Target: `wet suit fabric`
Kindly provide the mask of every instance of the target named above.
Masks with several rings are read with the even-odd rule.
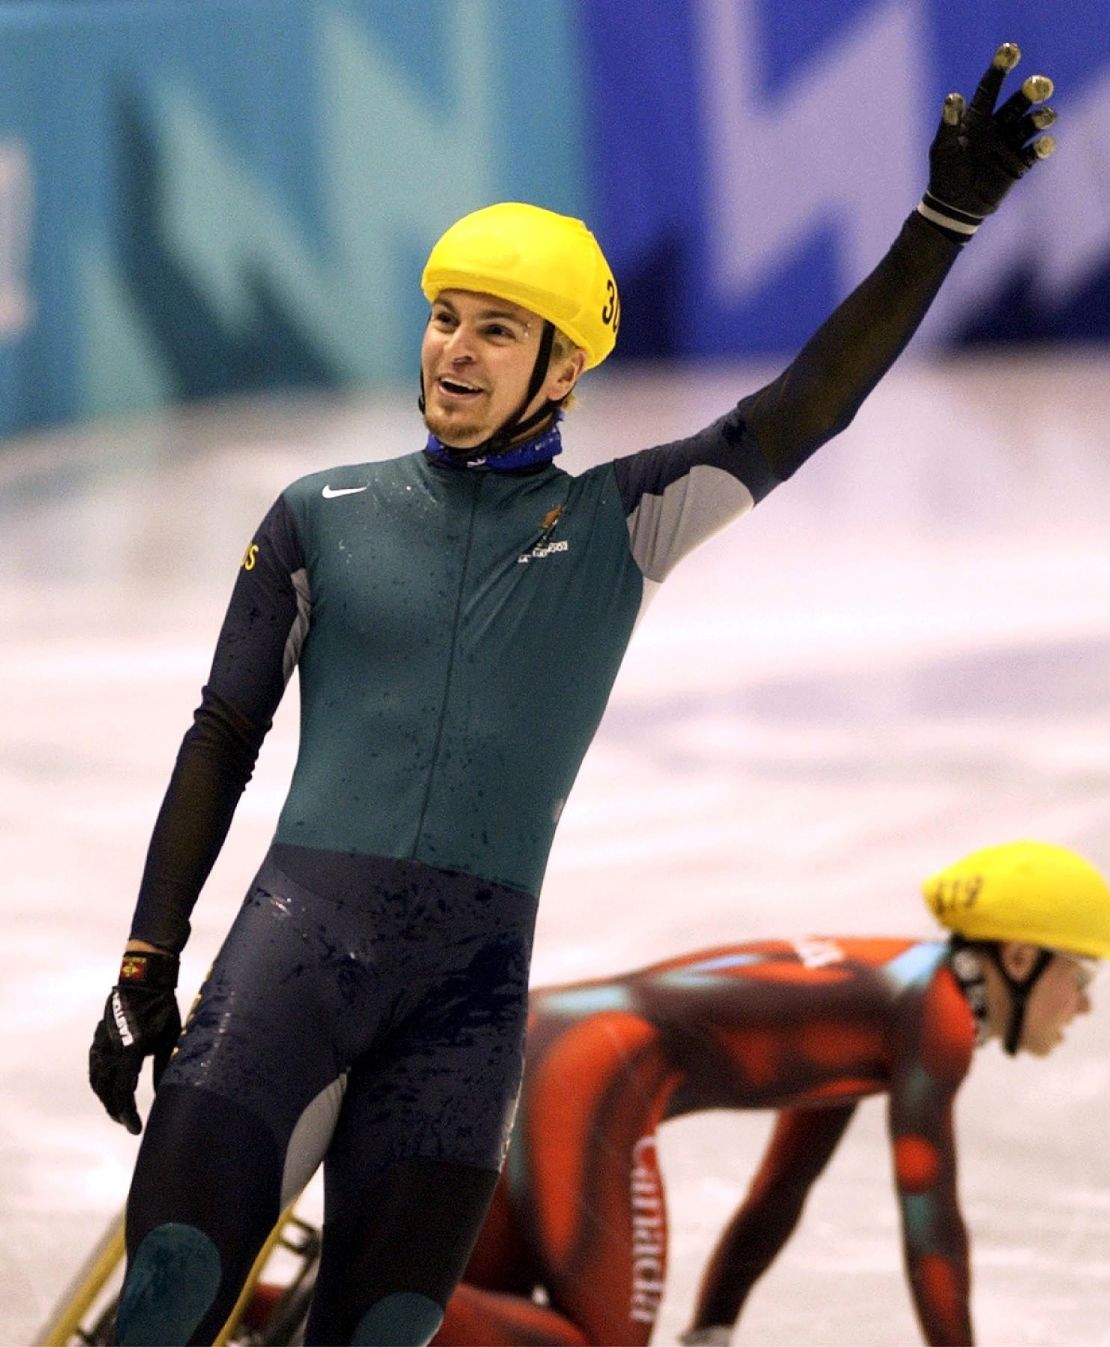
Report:
[[[212,1341],[231,1309],[260,1242],[324,1159],[326,1227],[321,1282],[335,1294],[317,1296],[318,1342],[347,1342],[369,1301],[350,1300],[350,1286],[366,1291],[385,1280],[381,1260],[405,1251],[407,1277],[400,1283],[442,1305],[459,1274],[503,1157],[521,1072],[528,968],[536,903],[529,895],[406,861],[330,857],[275,843],[256,878],[200,993],[158,1092],[142,1145],[129,1207],[128,1236],[132,1247],[172,1222],[202,1231],[219,1254],[219,1277],[203,1319],[189,1330],[197,1341]],[[393,1200],[398,1211],[440,1256],[423,1266],[415,1248],[397,1238],[367,1259],[350,1231],[363,1227],[366,1204],[379,1211],[397,1173],[414,1192],[421,1183],[430,1191],[422,1202]],[[174,1153],[190,1159],[167,1176],[163,1160]]]
[[[697,953],[611,980],[538,990],[532,993],[525,1082],[507,1164],[474,1254],[435,1341],[445,1347],[526,1347],[530,1344],[647,1344],[665,1286],[667,1251],[666,1201],[655,1146],[660,1121],[704,1109],[778,1109],[772,1138],[743,1203],[716,1247],[702,1285],[697,1324],[734,1324],[749,1291],[796,1227],[808,1191],[833,1153],[860,1099],[885,1093],[907,1272],[923,1333],[929,1344],[970,1344],[968,1243],[957,1200],[953,1105],[977,1040],[974,1016],[949,966],[947,944],[840,937],[754,942]]]
[[[392,1090],[418,1046],[444,971],[433,946],[454,941],[457,914],[490,891],[525,946],[555,826],[585,751],[596,729],[635,622],[655,587],[684,554],[768,493],[845,424],[913,332],[959,250],[915,214],[877,270],[840,306],[782,376],[688,439],[641,451],[573,477],[553,466],[505,472],[455,466],[421,453],[309,475],[282,492],[246,549],[195,722],[185,736],[151,840],[131,935],[176,952],[188,939],[190,912],[217,855],[289,677],[298,670],[301,706],[299,755],[270,856],[186,1029],[181,1051],[159,1090],[133,1184],[131,1261],[146,1233],[175,1220],[164,1172],[182,1155],[212,1168],[193,1187],[207,1197],[184,1224],[214,1246],[222,1298],[246,1256],[231,1252],[231,1229],[250,1228],[243,1247],[260,1242],[286,1175],[306,1173],[328,1144],[318,1125],[322,1104],[347,1079],[336,1126],[355,1130],[355,1075],[378,1073]],[[334,968],[326,961],[278,987],[294,963],[295,925],[278,928],[282,901],[339,905],[336,894],[364,893],[368,928],[396,901],[439,899],[442,928],[427,941],[426,1003],[398,1019],[385,978],[354,1044],[341,1034]],[[410,1132],[406,1163],[451,1164],[461,1174],[496,1172],[518,1083],[512,1071],[474,1080],[472,1060],[448,1052],[429,1072],[441,1078],[444,1094],[489,1094],[464,1143],[439,1128],[440,1110]],[[268,1153],[265,1182],[250,1187],[212,1153],[209,1102],[236,1136],[268,1135],[249,1161]],[[264,1064],[275,1060],[269,1041],[287,988],[324,1011],[284,1055],[280,1089]],[[336,1204],[356,1204],[397,1165],[389,1128],[382,1137],[368,1127],[350,1146],[361,1153],[362,1193],[329,1190]],[[515,1032],[507,1012],[470,1029],[499,1053]],[[236,933],[261,915],[269,914],[273,958]],[[366,967],[389,968],[397,928],[386,919]],[[496,957],[475,947],[475,994],[482,1003]],[[454,1220],[467,1246],[482,1216],[460,1199]],[[258,1086],[243,1094],[242,1081],[256,1069]],[[258,885],[278,895],[267,907]],[[259,1011],[273,991],[273,1014]]]
[[[131,935],[177,952],[187,940],[189,914],[217,854],[287,681],[299,659],[303,713],[301,755],[277,839],[291,844],[411,857],[537,892],[557,812],[592,734],[639,608],[680,557],[791,474],[824,442],[841,431],[910,338],[960,250],[915,212],[878,268],[846,299],[781,375],[695,437],[622,458],[573,479],[556,468],[502,475],[429,463],[422,454],[308,477],[283,494],[246,550],[201,706],[185,739],[152,838]],[[400,790],[412,811],[399,817],[392,798]]]

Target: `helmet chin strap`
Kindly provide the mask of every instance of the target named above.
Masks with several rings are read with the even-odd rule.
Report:
[[[993,961],[1008,987],[1011,999],[1010,1019],[1003,1041],[1004,1050],[1010,1055],[1016,1055],[1019,1046],[1029,999],[1036,984],[1054,957],[1053,950],[1040,949],[1033,967],[1023,980],[1015,979],[1004,966],[997,944],[993,951]]]
[[[972,946],[961,936],[954,934],[949,939],[950,965],[974,1018],[977,1044],[982,1044],[989,1036],[990,1028],[989,1000],[980,951]]]
[[[544,320],[538,353],[524,398],[518,408],[498,430],[479,445],[465,448],[444,444],[452,457],[461,463],[497,456],[509,448],[513,441],[541,424],[561,407],[562,401],[545,400],[539,409],[527,418],[524,414],[542,386],[547,374],[556,329],[550,321]],[[425,398],[421,371],[421,388],[418,404],[421,413],[425,413]]]

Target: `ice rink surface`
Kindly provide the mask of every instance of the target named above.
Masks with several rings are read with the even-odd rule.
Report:
[[[851,428],[753,513],[692,555],[662,588],[633,642],[606,717],[565,813],[543,893],[533,981],[589,977],[713,943],[765,934],[931,934],[917,884],[931,870],[978,846],[1025,836],[1072,845],[1110,873],[1110,546],[1110,353],[1094,350],[1067,363],[1018,356],[903,364],[877,389]],[[244,544],[274,496],[292,478],[325,466],[403,453],[423,442],[411,391],[376,400],[269,399],[1,445],[0,827],[3,879],[0,1344],[26,1344],[124,1196],[138,1141],[108,1121],[86,1086],[86,1048],[118,964],[151,826],[202,681]],[[961,1189],[974,1245],[974,1310],[981,1344],[1110,1344],[1110,985],[1094,987],[1095,1010],[1048,1061],[1010,1060],[988,1045],[960,1097]],[[734,1340],[778,1347],[887,1347],[919,1341],[902,1272],[881,1101],[868,1102],[814,1195],[797,1236],[755,1293]],[[665,1125],[662,1146],[673,1230],[670,1284],[654,1342],[675,1342],[706,1252],[743,1188],[770,1116],[716,1113]],[[598,375],[566,426],[568,471],[696,429],[776,370],[716,369]],[[196,986],[268,842],[295,751],[296,693],[292,684],[198,910],[180,981],[183,1002]]]

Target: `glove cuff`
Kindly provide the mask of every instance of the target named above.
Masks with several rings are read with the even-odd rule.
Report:
[[[978,229],[984,218],[961,210],[943,201],[926,191],[916,209],[921,215],[939,228],[957,243],[965,243]]]
[[[141,951],[129,951],[124,954],[119,972],[118,985],[126,987],[142,987],[154,990],[172,990],[176,988],[178,979],[179,961],[176,955]]]

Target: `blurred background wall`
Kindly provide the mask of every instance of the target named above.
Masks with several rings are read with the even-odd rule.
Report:
[[[919,340],[937,346],[998,342],[1105,343],[1110,337],[1110,54],[1105,0],[1071,0],[1065,7],[1000,0],[663,0],[64,0],[0,5],[0,434],[225,394],[287,388],[372,388],[413,375],[423,311],[418,274],[431,239],[459,213],[498,198],[525,198],[586,218],[603,243],[623,289],[622,358],[763,356],[793,349],[886,248],[925,182],[925,152],[946,90],[970,92],[999,40],[1016,40],[1026,54],[1018,73],[1050,72],[1058,84],[1060,147],[960,260],[961,281],[943,294]]]

